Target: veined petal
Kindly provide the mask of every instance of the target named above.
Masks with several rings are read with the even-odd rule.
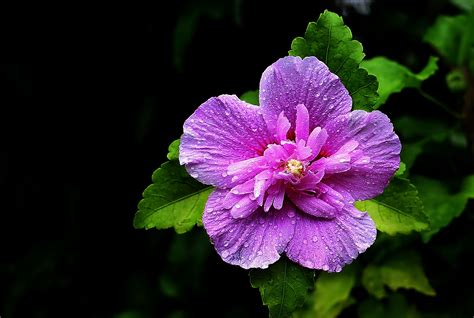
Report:
[[[228,209],[222,208],[221,203],[223,198],[226,194],[226,190],[221,190],[217,189],[211,194],[208,200],[203,216],[203,224],[214,245],[216,250],[224,261],[231,264],[240,266],[246,269],[251,268],[266,268],[280,258],[280,254],[285,250],[289,241],[293,236],[295,223],[293,219],[295,215],[294,208],[285,205],[281,210],[276,210],[272,209],[266,214],[260,208],[249,216],[242,219],[237,219],[232,216]]]
[[[262,155],[266,147],[274,138],[267,130],[265,121],[260,113],[260,108],[243,102],[233,95],[223,95],[210,99],[201,105],[186,121],[184,125],[184,133],[181,139],[180,150],[180,163],[186,166],[187,171],[195,178],[205,184],[229,188],[236,185],[227,174],[227,169],[230,164]]]
[[[387,116],[378,111],[368,112],[357,110],[345,115],[339,116],[327,125],[328,139],[322,150],[329,154],[334,154],[354,141],[358,143],[355,159],[351,164],[351,168],[344,172],[335,174],[327,178],[325,182],[337,191],[344,190],[348,191],[355,200],[363,200],[372,198],[382,193],[391,178],[399,166],[401,145],[398,136],[394,133],[392,124]]]
[[[319,269],[331,272],[340,272],[343,266],[350,263],[361,253],[371,246],[375,240],[376,236],[375,224],[367,213],[363,213],[352,207],[347,207],[343,212],[339,214],[333,219],[316,218],[301,212],[298,215],[294,235],[287,247],[286,254],[290,259],[306,267],[310,268]]]
[[[296,127],[297,105],[302,104],[307,108],[309,115],[309,131],[318,126],[324,127],[329,120],[336,117],[347,113],[351,110],[352,100],[347,90],[336,75],[330,72],[327,66],[315,57],[308,57],[304,58],[288,56],[280,59],[265,70],[260,81],[260,103],[262,111],[270,131],[275,131],[278,117],[283,110],[293,127]]]

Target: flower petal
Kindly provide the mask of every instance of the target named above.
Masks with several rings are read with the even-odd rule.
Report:
[[[296,143],[300,140],[304,140],[304,141],[308,140],[309,130],[309,114],[307,109],[303,104],[299,104],[297,105],[297,109],[296,124],[295,131]]]
[[[276,124],[279,114],[283,111],[290,121],[292,127],[296,129],[296,107],[300,104],[304,105],[309,113],[309,131],[318,126],[323,127],[331,119],[339,115],[345,114],[351,110],[352,100],[348,92],[336,75],[330,72],[326,65],[315,57],[308,57],[304,58],[288,56],[280,59],[265,70],[260,81],[260,103],[264,117],[271,131],[275,131]]]
[[[220,187],[231,187],[237,184],[231,180],[232,176],[227,176],[227,169],[230,164],[262,155],[266,147],[274,138],[268,132],[263,118],[258,107],[245,103],[233,95],[223,95],[210,99],[201,105],[186,121],[184,125],[184,133],[181,139],[180,150],[180,163],[185,165],[187,170],[191,175],[202,183]]]
[[[287,247],[286,254],[290,259],[308,268],[320,269],[331,272],[340,272],[343,266],[350,263],[361,253],[371,246],[375,240],[376,234],[375,224],[367,213],[363,213],[352,207],[347,207],[343,212],[333,219],[316,218],[300,212],[298,215],[294,235]]]
[[[228,209],[223,209],[221,203],[227,192],[226,190],[216,189],[209,197],[203,217],[203,224],[214,245],[216,250],[225,262],[240,266],[246,269],[251,268],[266,268],[280,258],[280,254],[286,249],[288,243],[294,234],[295,220],[295,214],[294,209],[290,206],[285,206],[280,210],[276,210],[272,209],[266,213],[261,209],[257,210],[247,218],[240,219],[236,219],[232,217]]]
[[[331,205],[323,200],[318,198],[314,195],[310,195],[303,192],[288,191],[288,196],[295,205],[302,211],[312,216],[320,218],[334,218],[337,212],[337,208]]]
[[[358,143],[357,150],[361,152],[355,157],[355,161],[350,163],[351,167],[348,171],[338,173],[325,178],[324,182],[337,191],[347,190],[355,200],[370,199],[382,193],[391,178],[399,166],[401,145],[398,136],[394,133],[392,124],[386,115],[378,111],[368,112],[358,110],[336,118],[325,127],[328,133],[328,139],[322,151],[331,155],[337,153],[341,148],[355,145],[354,141]]]

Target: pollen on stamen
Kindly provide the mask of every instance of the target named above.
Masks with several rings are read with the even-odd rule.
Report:
[[[292,174],[295,176],[301,176],[303,172],[303,164],[299,161],[294,159],[290,159],[286,164],[286,170],[287,172]]]

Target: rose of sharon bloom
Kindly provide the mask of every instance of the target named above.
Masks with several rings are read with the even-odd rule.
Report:
[[[232,95],[213,97],[204,103],[186,120],[180,147],[180,163],[184,165],[191,176],[203,183],[216,187],[207,202],[203,216],[203,224],[217,251],[225,262],[246,268],[265,268],[278,260],[283,252],[290,259],[308,268],[337,272],[372,245],[376,237],[375,225],[370,216],[354,208],[354,201],[370,199],[382,193],[399,166],[400,142],[388,117],[379,111],[367,112],[360,110],[351,111],[352,101],[350,95],[337,76],[330,72],[325,64],[314,57],[285,57],[268,67],[263,74],[260,83],[260,106],[251,105]]]

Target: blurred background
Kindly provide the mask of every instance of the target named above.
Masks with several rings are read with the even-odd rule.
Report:
[[[151,181],[151,174],[165,160],[169,143],[180,136],[183,122],[200,104],[210,97],[225,93],[238,95],[257,88],[261,74],[266,67],[287,53],[293,38],[303,35],[309,21],[315,21],[325,8],[343,15],[355,38],[362,42],[367,56],[384,55],[418,72],[434,51],[419,39],[440,14],[455,14],[459,11],[448,1],[358,1],[298,1],[277,5],[272,1],[220,0],[187,0],[145,7],[115,4],[109,7],[47,7],[5,7],[1,9],[0,30],[5,61],[26,61],[18,64],[2,64],[0,68],[0,128],[3,141],[0,153],[0,192],[1,202],[0,241],[0,317],[113,317],[120,318],[216,316],[225,317],[266,317],[267,309],[262,306],[258,290],[250,288],[247,271],[222,263],[201,228],[179,236],[171,230],[134,230],[132,222],[141,193]],[[474,314],[473,305],[472,262],[467,259],[472,253],[472,213],[467,213],[439,234],[424,252],[425,269],[439,297],[429,298],[408,292],[411,300],[433,317],[455,317]],[[419,115],[429,111],[432,116],[444,118],[444,114],[414,92],[408,91],[393,96],[384,110],[391,116],[407,113]],[[442,76],[426,83],[441,100],[450,98]],[[420,171],[439,171],[437,162],[425,162]],[[439,251],[456,255],[440,261]],[[357,311],[349,309],[342,316],[353,317]],[[447,66],[441,63],[439,72],[447,72]]]

